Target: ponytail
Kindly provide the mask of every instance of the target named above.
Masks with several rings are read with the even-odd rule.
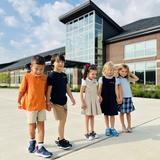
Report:
[[[96,66],[94,65],[86,64],[84,67],[84,72],[83,77],[84,81],[86,79],[88,74],[90,71],[91,70],[97,70]]]

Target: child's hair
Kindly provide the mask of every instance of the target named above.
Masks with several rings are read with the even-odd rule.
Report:
[[[125,78],[129,78],[129,72],[130,74],[129,66],[126,64],[121,64],[118,68],[118,76],[120,76],[119,71],[123,69],[123,68],[127,70],[128,73]]]
[[[45,65],[45,61],[44,57],[37,55],[35,56],[33,56],[31,60],[31,64],[35,63],[36,64],[41,65]]]
[[[57,59],[58,60],[65,62],[65,57],[61,54],[54,54],[53,56],[52,54],[51,60],[51,64],[54,68],[54,63]]]
[[[92,70],[98,71],[97,70],[97,69],[96,65],[91,64],[93,65],[87,64],[84,66],[84,72],[83,77],[84,81],[87,77],[88,73]]]
[[[108,61],[110,62],[106,62],[103,67],[102,72],[103,75],[105,75],[105,71],[107,68],[111,68],[114,69],[114,65],[112,61]]]

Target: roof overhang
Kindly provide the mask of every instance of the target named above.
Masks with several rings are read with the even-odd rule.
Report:
[[[129,33],[124,34],[126,33],[122,34],[124,35],[119,35],[106,40],[106,44],[114,43],[119,41],[123,41],[124,40],[138,37],[154,33],[159,32],[160,32],[160,26],[157,26],[153,27],[137,31]]]
[[[107,15],[94,3],[90,0],[76,7],[70,11],[59,17],[59,19],[62,23],[66,24],[66,23],[79,17],[89,12],[94,10],[96,13],[97,14],[105,20],[109,22],[120,31],[123,31],[123,28],[122,28]]]

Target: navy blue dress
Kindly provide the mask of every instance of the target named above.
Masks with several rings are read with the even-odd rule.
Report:
[[[101,109],[103,114],[104,112],[104,115],[115,116],[113,115],[118,115],[118,106],[116,100],[115,85],[116,81],[115,77],[114,77],[110,79],[107,78],[103,76],[102,79],[102,90],[101,95],[103,99],[102,103],[101,104]]]

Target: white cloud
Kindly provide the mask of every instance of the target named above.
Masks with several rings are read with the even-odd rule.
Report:
[[[60,46],[64,45],[65,37],[65,27],[58,19],[58,17],[68,11],[73,8],[73,5],[70,4],[65,1],[60,1],[62,2],[56,1],[55,3],[51,4],[46,4],[42,7],[40,8],[39,12],[39,16],[43,19],[43,23],[40,25],[32,28],[33,34],[40,42],[41,46],[44,50],[49,50],[58,47],[62,47]]]
[[[0,16],[4,16],[6,14],[4,10],[1,8],[0,9]]]
[[[14,16],[6,16],[4,19],[4,20],[6,24],[7,25],[12,27],[16,27],[18,24],[18,22]]]
[[[0,64],[10,62],[16,59],[17,58],[19,58],[15,56],[17,55],[13,55],[10,50],[9,50],[2,46],[0,46]]]
[[[12,5],[14,9],[18,12],[21,17],[22,17],[23,21],[27,22],[31,22],[33,21],[32,16],[34,15],[38,15],[38,9],[37,4],[35,0],[26,0],[28,1],[24,0],[9,0],[9,1]]]
[[[4,33],[2,32],[0,32],[0,40],[4,35]]]
[[[23,48],[28,46],[31,45],[32,41],[32,39],[28,37],[25,37],[23,40],[19,41],[14,40],[10,40],[10,42],[11,46],[17,49],[23,49]]]
[[[93,0],[102,10],[116,22],[120,25],[123,25],[128,24],[137,20],[154,16],[160,16],[159,8],[160,4],[160,0],[148,0],[144,2],[143,0],[122,0],[124,1],[117,0],[111,1],[113,0],[107,0],[109,1],[103,0]]]

